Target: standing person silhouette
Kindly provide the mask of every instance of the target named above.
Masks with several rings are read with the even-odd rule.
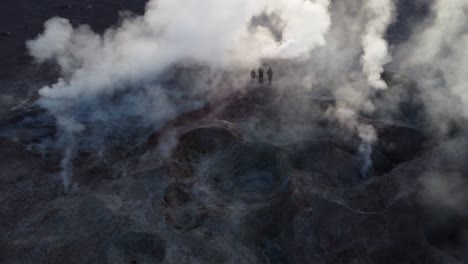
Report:
[[[263,67],[260,66],[258,70],[259,83],[262,84],[263,84],[264,78],[264,72]]]
[[[251,72],[252,83],[255,83],[256,79],[256,72],[254,68]]]
[[[272,83],[273,74],[273,70],[271,68],[270,66],[267,72],[268,80],[268,84],[271,85]]]

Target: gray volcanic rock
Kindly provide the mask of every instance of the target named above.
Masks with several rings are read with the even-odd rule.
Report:
[[[108,254],[108,261],[114,263],[162,263],[165,257],[165,243],[158,235],[145,233],[130,232],[122,235],[121,237],[117,238],[110,248]]]
[[[292,167],[297,170],[303,171],[309,173],[318,173],[331,182],[342,185],[348,185],[355,184],[361,181],[362,176],[360,174],[360,162],[358,158],[352,154],[338,147],[337,145],[330,141],[321,141],[319,142],[301,142],[289,147],[292,153],[291,158]],[[330,164],[335,164],[338,166],[330,166]]]
[[[367,174],[361,173],[364,158],[360,150],[362,139],[353,131],[349,131],[325,113],[340,104],[323,86],[318,94],[290,87],[255,85],[234,91],[224,89],[222,97],[203,100],[206,94],[197,95],[201,103],[185,107],[175,117],[150,127],[138,116],[117,117],[110,122],[90,118],[82,120],[87,129],[76,135],[76,154],[71,162],[73,177],[69,192],[65,194],[61,172],[63,153],[55,118],[37,105],[37,89],[56,80],[59,74],[58,66],[48,63],[36,65],[24,51],[25,40],[34,38],[41,29],[44,21],[53,16],[68,18],[73,25],[88,24],[98,33],[118,22],[120,10],[142,13],[146,0],[21,1],[5,0],[0,11],[0,84],[3,90],[0,99],[0,263],[128,263],[266,263],[381,264],[390,263],[427,264],[468,263],[467,142],[464,134],[465,120],[457,120],[444,140],[431,134],[426,128],[428,115],[427,103],[416,83],[403,75],[386,71],[382,76],[390,88],[370,94],[370,99],[377,109],[373,114],[357,113],[357,122],[375,127],[377,140],[370,145],[372,152],[369,156],[372,165]],[[427,3],[397,2],[400,17],[387,33],[395,46],[409,36],[408,26],[428,13]],[[185,85],[210,69],[199,65],[174,65],[163,74],[159,82],[183,95]],[[293,71],[302,72],[306,70],[300,61],[267,61],[279,69],[275,75],[278,79]],[[108,101],[114,106],[122,104],[126,90]],[[112,131],[96,141],[94,135],[102,131]]]
[[[271,199],[271,196],[279,195],[287,190],[287,181],[286,177],[288,168],[284,155],[280,149],[266,145],[242,145],[234,148],[226,155],[219,159],[203,172],[207,182],[212,186],[212,189],[218,192],[227,199],[240,199],[248,201],[261,201]]]
[[[426,204],[427,184],[437,183],[445,172],[464,174],[468,169],[460,159],[466,156],[463,140],[456,139],[449,145],[432,148],[426,135],[419,129],[375,119],[368,121],[377,128],[379,140],[373,147],[373,168],[368,178],[361,174],[362,160],[358,152],[359,141],[352,136],[342,137],[334,122],[311,120],[310,126],[315,128],[316,141],[294,139],[294,131],[271,130],[269,118],[274,115],[273,108],[283,96],[270,90],[265,102],[248,92],[233,101],[222,102],[191,113],[185,113],[151,135],[149,140],[121,141],[113,141],[107,144],[100,153],[96,153],[86,144],[79,145],[74,165],[74,182],[69,194],[63,196],[60,178],[59,156],[41,156],[37,147],[27,149],[23,140],[13,143],[6,132],[0,148],[5,157],[1,166],[2,232],[0,243],[2,263],[170,263],[396,263],[447,263],[465,258],[463,237],[452,240],[452,233],[466,230],[463,222],[466,215],[453,213],[449,218],[438,217],[435,211],[453,204]],[[237,100],[244,101],[248,110],[243,118],[230,118],[231,106]],[[40,115],[24,113],[18,120],[30,120],[32,128]],[[330,105],[333,101],[312,100],[317,104]],[[443,220],[453,224],[455,229],[442,225]],[[302,119],[293,120],[288,124],[303,123]],[[326,111],[327,107],[319,106],[315,111]],[[253,94],[268,92],[259,88]],[[38,144],[45,144],[48,134]],[[14,129],[24,129],[19,124]]]
[[[411,214],[401,215],[406,211],[411,212],[412,208],[401,204],[393,206],[385,212],[380,214],[362,214],[328,201],[318,199],[312,206],[311,210],[307,213],[303,213],[295,219],[295,228],[294,233],[297,237],[297,244],[301,245],[293,256],[293,263],[305,263],[309,262],[320,263],[439,263],[434,257],[430,247],[425,241],[424,234],[417,217]],[[396,244],[392,241],[400,241]]]
[[[463,242],[458,242],[456,249],[442,242],[452,231],[442,226],[433,213],[434,207],[419,198],[425,194],[426,174],[431,171],[449,171],[460,172],[466,170],[463,163],[449,162],[466,154],[462,147],[443,147],[428,153],[428,141],[421,131],[414,128],[372,120],[378,129],[379,142],[373,146],[373,173],[369,179],[361,175],[361,160],[357,152],[357,142],[351,138],[340,139],[332,134],[329,139],[283,143],[268,143],[268,137],[257,137],[270,125],[258,124],[251,130],[251,118],[219,120],[232,109],[222,104],[194,114],[188,114],[162,128],[152,136],[155,140],[139,145],[109,145],[99,156],[84,145],[74,162],[74,183],[69,195],[61,195],[59,156],[41,156],[5,138],[1,142],[3,152],[8,159],[2,161],[2,220],[1,255],[3,263],[32,263],[36,261],[54,263],[178,263],[185,261],[204,263],[309,263],[441,263],[440,259],[451,260],[450,255],[463,260]],[[244,99],[255,110],[247,114],[268,119],[270,105],[279,101]],[[464,218],[455,214],[449,221],[462,223]],[[320,127],[324,132],[335,124],[330,123]],[[19,120],[34,120],[34,116],[27,115]],[[162,155],[161,149],[169,149],[169,155]],[[167,140],[172,136],[176,139],[173,145]],[[464,225],[457,224],[457,230],[465,230]],[[272,92],[271,97],[281,96]]]

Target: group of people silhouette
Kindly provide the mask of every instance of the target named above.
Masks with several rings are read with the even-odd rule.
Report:
[[[264,82],[264,70],[262,66],[260,66],[257,71],[254,68],[251,72],[252,83],[253,81],[254,83],[257,79],[258,77],[258,82],[259,84],[263,84]],[[269,68],[266,73],[267,73],[268,80],[268,84],[271,85],[273,76],[273,71],[270,66]],[[257,72],[258,70],[258,74],[257,76]]]

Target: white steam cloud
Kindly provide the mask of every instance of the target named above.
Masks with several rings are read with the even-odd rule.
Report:
[[[400,64],[401,71],[406,73],[418,81],[422,89],[431,100],[431,104],[429,108],[435,126],[443,128],[446,122],[460,116],[468,117],[468,53],[466,49],[468,45],[468,2],[464,0],[435,0],[432,6],[432,15],[414,31],[411,39],[398,50],[398,60]]]
[[[53,18],[46,22],[44,32],[27,44],[30,53],[38,62],[54,61],[61,67],[62,77],[54,84],[40,89],[40,104],[56,116],[64,138],[70,138],[84,130],[73,128],[83,122],[76,108],[85,105],[89,107],[94,119],[106,120],[110,115],[131,110],[145,117],[151,124],[176,115],[182,104],[175,104],[170,100],[171,92],[160,84],[153,84],[167,68],[187,61],[209,66],[216,69],[252,69],[264,58],[301,59],[302,70],[277,69],[291,76],[277,82],[281,86],[287,86],[294,82],[311,88],[324,87],[337,99],[346,102],[332,111],[332,116],[358,136],[362,143],[358,151],[363,160],[362,175],[367,174],[371,167],[372,146],[377,140],[375,129],[359,121],[358,114],[362,111],[369,114],[376,110],[369,96],[373,91],[369,88],[384,89],[388,87],[381,77],[384,65],[391,60],[389,45],[385,39],[387,29],[395,19],[396,8],[393,0],[344,1],[316,0],[254,0],[204,0],[150,0],[144,15],[124,18],[119,26],[111,28],[101,35],[94,32],[87,25],[75,27],[65,18]],[[433,6],[433,17],[420,25],[407,43],[396,48],[396,62],[403,73],[411,75],[436,99],[432,111],[453,113],[452,106],[445,100],[447,91],[459,98],[464,114],[468,116],[468,54],[465,50],[468,45],[468,18],[466,14],[468,3],[464,0],[435,0]],[[125,104],[111,110],[105,111],[110,97],[133,88],[132,98],[127,98]],[[252,23],[252,18],[273,15],[280,25],[281,37],[261,23]],[[216,85],[205,84],[215,94],[218,90]],[[70,162],[63,162],[64,171]],[[191,89],[196,90],[198,85],[192,85]],[[361,65],[355,69],[360,60]]]
[[[203,1],[189,0],[179,1],[161,0],[149,2],[144,16],[125,19],[121,26],[108,30],[102,37],[93,32],[86,25],[74,29],[66,19],[54,18],[45,23],[45,32],[27,44],[31,54],[40,61],[55,60],[61,67],[65,77],[50,87],[44,87],[40,92],[46,105],[50,103],[45,101],[66,98],[74,98],[122,88],[123,84],[138,82],[161,72],[165,67],[184,59],[190,59],[214,66],[247,66],[255,64],[262,57],[297,57],[305,54],[314,48],[325,44],[324,36],[330,24],[330,19],[327,11],[329,3],[325,0],[316,1],[290,0],[261,1],[235,0],[221,1],[211,0]],[[286,23],[282,42],[277,42],[267,29],[260,27],[249,31],[249,23],[254,16],[263,12],[279,14]]]
[[[249,68],[258,63],[263,58],[293,58],[301,56],[307,56],[310,51],[325,44],[325,36],[331,23],[328,11],[330,0],[305,1],[301,0],[256,0],[204,0],[150,0],[147,5],[145,15],[125,18],[118,27],[110,28],[102,35],[97,34],[85,25],[74,28],[67,19],[53,18],[46,22],[44,32],[35,39],[27,42],[27,46],[31,55],[39,62],[54,61],[61,67],[62,77],[54,85],[43,87],[39,92],[41,105],[49,110],[60,122],[61,138],[69,140],[62,163],[65,186],[67,190],[72,178],[70,166],[76,144],[73,137],[77,132],[75,125],[81,123],[79,107],[86,106],[94,119],[104,120],[106,115],[113,115],[116,109],[105,111],[107,101],[101,98],[108,98],[132,87],[137,87],[156,79],[167,68],[182,61],[190,61],[222,69],[231,67]],[[132,101],[150,105],[142,109],[141,115],[157,115],[151,121],[166,120],[176,107],[165,101],[165,87],[148,87]],[[282,39],[279,43],[267,27],[251,27],[252,18],[261,14],[276,14],[284,23]],[[156,94],[161,94],[156,101],[147,102],[148,93],[154,94],[156,89]]]
[[[395,15],[395,8],[393,0],[369,0],[364,2],[364,10],[367,12],[368,20],[362,40],[364,52],[361,58],[363,69],[363,71],[367,77],[369,84],[376,89],[387,89],[387,84],[381,79],[381,75],[383,72],[383,66],[387,63],[391,61],[388,44],[384,37],[388,27],[393,22]]]

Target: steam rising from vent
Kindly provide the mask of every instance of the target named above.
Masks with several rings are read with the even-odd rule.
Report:
[[[68,193],[72,182],[73,176],[73,161],[76,151],[76,143],[75,134],[80,132],[85,128],[80,124],[75,123],[70,119],[64,118],[58,115],[57,121],[58,127],[61,132],[59,142],[65,150],[64,152],[64,156],[60,164],[62,170],[61,175],[63,181],[64,187],[64,192]]]
[[[377,141],[377,137],[375,129],[372,125],[360,125],[358,128],[358,135],[361,140],[361,144],[359,146],[359,156],[361,157],[362,163],[360,172],[363,177],[367,177],[373,165],[372,162],[372,145]]]
[[[377,89],[387,89],[387,84],[381,79],[381,75],[383,72],[383,66],[387,63],[391,61],[388,44],[384,37],[388,27],[392,23],[394,19],[395,6],[394,5],[393,0],[368,0],[370,1],[365,1],[364,8],[368,14],[368,18],[369,20],[366,26],[365,32],[362,38],[362,41],[364,52],[361,59],[363,70],[367,78],[370,85]]]
[[[355,132],[361,142],[358,148],[358,153],[361,160],[361,167],[360,171],[362,177],[367,177],[369,172],[372,167],[372,146],[377,140],[377,134],[374,127],[371,125],[360,122],[357,115],[355,111],[347,106],[342,104],[341,104],[336,107],[327,109],[326,115],[329,119],[333,120],[337,120],[339,124],[343,126],[348,131]]]
[[[62,77],[53,85],[44,87],[38,92],[41,96],[40,104],[54,114],[58,120],[70,119],[67,123],[84,123],[98,119],[103,120],[112,116],[120,118],[130,112],[152,122],[156,126],[173,116],[181,105],[188,106],[190,102],[176,103],[160,100],[170,97],[170,91],[164,87],[148,87],[148,83],[155,81],[162,72],[172,65],[188,60],[215,68],[252,68],[263,58],[293,58],[301,56],[307,56],[310,51],[325,44],[325,36],[331,23],[328,12],[329,0],[306,1],[300,0],[256,0],[208,0],[201,2],[197,0],[150,0],[147,5],[145,15],[125,18],[118,27],[110,28],[102,35],[98,35],[85,25],[74,28],[67,19],[53,18],[45,23],[45,31],[34,40],[26,42],[31,55],[39,62],[54,61],[61,67]],[[285,22],[282,34],[282,41],[279,43],[269,28],[262,26],[251,28],[252,18],[264,14],[276,14],[280,20]],[[73,144],[67,146],[62,164],[66,189],[70,182],[70,163],[73,157]],[[139,103],[120,106],[122,111],[112,108],[117,104],[109,105],[107,99],[121,92],[129,93],[130,101]],[[80,131],[71,129],[67,126],[61,126],[62,137],[74,143],[73,136]],[[147,95],[155,90],[161,95],[156,102],[147,99]],[[84,112],[93,113],[87,116]]]

